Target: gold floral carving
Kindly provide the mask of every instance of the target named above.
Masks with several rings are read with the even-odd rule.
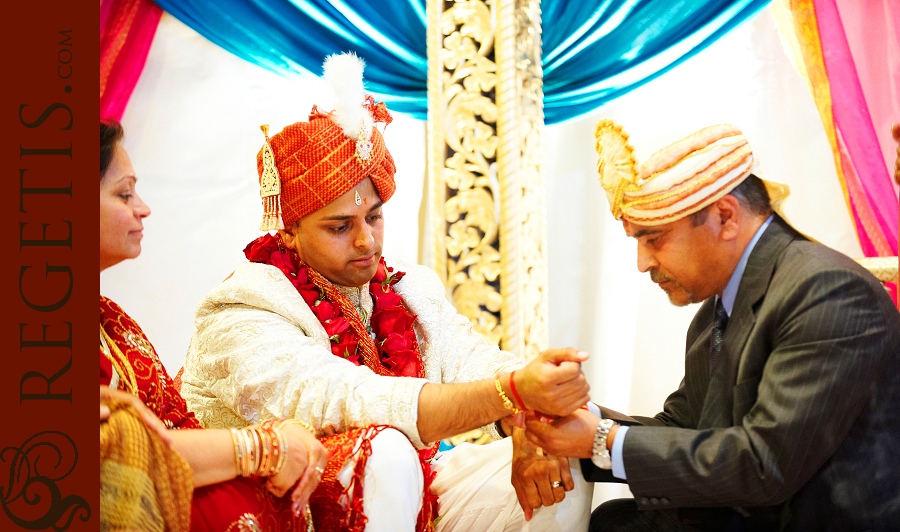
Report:
[[[879,280],[883,283],[895,283],[900,282],[900,274],[898,274],[898,257],[895,256],[891,257],[874,257],[855,259]]]
[[[441,274],[454,304],[488,340],[528,360],[548,346],[546,288],[546,220],[541,172],[542,80],[540,61],[540,2],[519,0],[441,1],[428,3],[429,104],[427,174],[421,222],[420,260]]]
[[[529,361],[547,348],[549,341],[547,290],[547,256],[545,194],[542,175],[542,150],[541,134],[544,123],[541,56],[540,0],[499,0],[497,7],[498,33],[495,41],[498,78],[496,99],[499,111],[498,120],[498,179],[501,191],[501,215],[500,246],[502,267],[501,278],[503,339],[502,346]],[[506,20],[514,20],[513,24],[499,24]]]

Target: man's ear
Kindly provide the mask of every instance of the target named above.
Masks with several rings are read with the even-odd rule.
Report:
[[[299,230],[299,222],[295,222],[289,226],[279,230],[278,233],[285,248],[291,250],[296,250],[296,236]]]
[[[719,227],[719,238],[728,241],[734,240],[738,237],[743,213],[741,206],[738,200],[735,196],[728,194],[716,202],[716,216],[715,221]]]

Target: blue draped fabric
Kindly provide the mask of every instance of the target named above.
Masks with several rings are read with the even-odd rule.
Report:
[[[423,119],[427,116],[427,68],[425,0],[262,0],[155,0],[158,5],[212,42],[246,60],[280,73],[309,71],[318,75],[325,55],[352,50],[366,61],[366,88],[391,109]],[[770,0],[542,0],[542,25],[545,120],[549,125],[589,114],[605,103],[657,77],[711,44],[766,6]]]

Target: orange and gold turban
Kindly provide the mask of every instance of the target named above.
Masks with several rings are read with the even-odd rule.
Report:
[[[598,169],[614,217],[642,225],[659,225],[672,222],[699,211],[722,198],[749,176],[754,166],[754,156],[747,140],[738,128],[729,124],[714,125],[700,130],[653,154],[648,160],[638,167],[627,135],[619,125],[609,120],[600,120],[595,131],[596,147],[599,156]],[[789,193],[786,185],[764,181],[774,210],[780,213],[780,204]]]
[[[332,202],[367,178],[371,178],[381,200],[386,203],[395,192],[395,163],[385,144],[382,134],[374,124],[380,122],[386,125],[393,120],[383,102],[375,103],[372,97],[362,95],[362,61],[350,54],[329,57],[325,64],[325,77],[331,81],[338,98],[335,111],[323,113],[314,105],[307,121],[296,122],[269,138],[267,125],[261,127],[266,135],[266,142],[256,155],[264,212],[261,230],[270,230],[285,227]],[[348,92],[346,87],[355,85],[357,90]]]

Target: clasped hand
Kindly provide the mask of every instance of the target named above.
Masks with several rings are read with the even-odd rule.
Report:
[[[513,434],[512,484],[527,521],[531,520],[534,510],[544,506],[550,506],[563,501],[566,492],[575,488],[567,457],[548,455],[526,438],[523,429],[515,428]]]
[[[581,368],[581,363],[588,358],[588,354],[571,348],[547,350],[513,375],[514,380],[513,385],[517,391],[525,409],[549,416],[566,416],[589,401],[589,386]]]
[[[510,423],[518,427],[513,430],[512,482],[527,522],[531,520],[534,510],[543,506],[551,506],[562,501],[566,492],[575,488],[567,457],[563,455],[549,455],[527,438],[523,429],[527,418],[554,416],[566,416],[577,410],[589,400],[589,387],[579,364],[588,358],[587,354],[571,348],[547,350],[513,375],[514,385],[527,412],[511,416]]]

